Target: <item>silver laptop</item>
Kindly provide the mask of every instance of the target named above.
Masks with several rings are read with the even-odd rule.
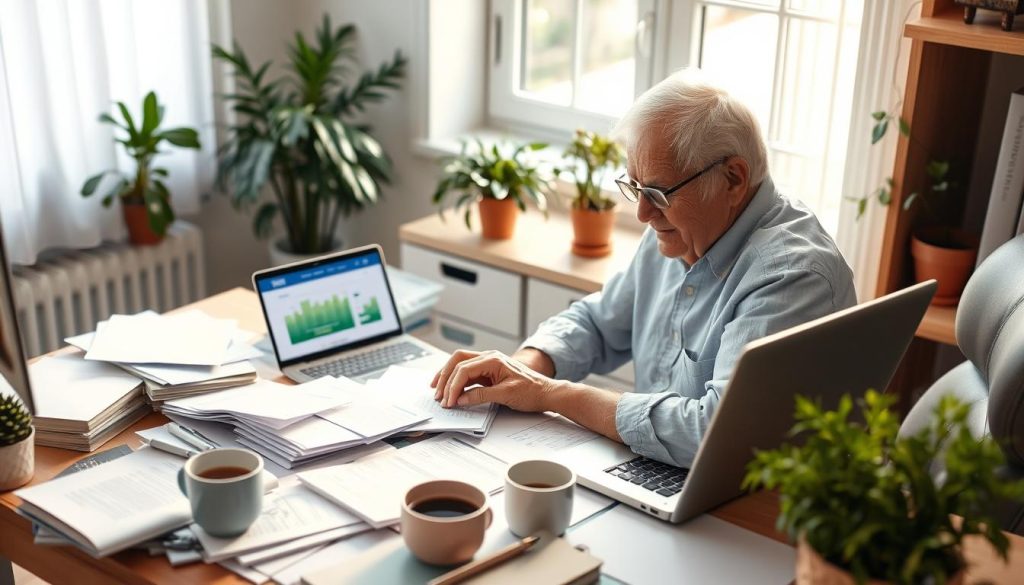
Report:
[[[360,381],[379,376],[391,365],[401,364],[413,367],[440,367],[448,357],[447,353],[405,333],[397,311],[386,272],[383,254],[379,246],[371,245],[253,273],[252,279],[254,288],[258,295],[279,367],[286,376],[297,382],[305,382],[327,375],[348,377]]]
[[[754,450],[771,449],[784,442],[793,422],[794,396],[798,394],[818,399],[826,407],[835,408],[844,392],[858,397],[870,388],[885,389],[907,348],[937,287],[934,279],[746,344],[720,401],[690,469],[678,468],[638,456],[621,444],[605,439],[590,441],[560,453],[559,457],[576,471],[580,484],[662,519],[678,524],[742,494],[740,485]]]

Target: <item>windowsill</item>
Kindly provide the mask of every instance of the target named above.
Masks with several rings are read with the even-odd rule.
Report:
[[[416,140],[412,148],[414,153],[425,158],[434,159],[458,155],[462,147],[462,142],[480,140],[486,145],[505,143],[537,142],[536,139],[514,134],[496,128],[479,128],[455,137],[445,138],[428,138]],[[623,199],[617,187],[609,175],[602,185],[602,190],[606,197],[616,200],[616,227],[641,232],[646,227],[636,219],[636,204]],[[570,207],[569,203],[575,194],[575,186],[572,182],[559,177],[556,181],[555,191],[557,196],[549,198],[549,208],[552,213],[568,214]],[[537,159],[552,164],[560,163],[567,143],[548,142],[549,147],[532,153]]]

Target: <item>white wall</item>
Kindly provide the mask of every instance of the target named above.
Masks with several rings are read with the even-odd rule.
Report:
[[[399,48],[409,59],[408,74],[402,89],[381,103],[370,106],[361,121],[371,125],[375,136],[392,158],[395,170],[394,182],[383,189],[382,202],[343,221],[340,232],[346,247],[375,242],[382,244],[389,262],[398,263],[398,228],[403,223],[434,212],[429,199],[438,177],[436,162],[413,153],[414,138],[412,80],[418,70],[427,66],[426,58],[416,45],[422,34],[417,28],[426,25],[414,21],[418,0],[230,0],[230,22],[233,36],[255,64],[271,59],[280,64],[286,62],[286,46],[298,29],[310,37],[326,12],[334,24],[353,23],[358,28],[357,47],[362,66],[376,68]],[[205,238],[208,292],[212,293],[238,286],[249,287],[249,277],[252,271],[268,266],[267,243],[252,236],[251,215],[233,210],[226,196],[217,194],[205,203],[199,217],[188,218],[201,226]]]

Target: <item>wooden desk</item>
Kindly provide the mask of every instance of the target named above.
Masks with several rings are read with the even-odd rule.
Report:
[[[14,512],[21,500],[8,492],[0,494],[0,554],[54,585],[69,583],[79,584],[140,583],[192,583],[243,584],[248,582],[218,566],[195,563],[173,569],[163,556],[152,557],[141,551],[127,551],[102,559],[95,559],[73,547],[34,546],[29,522]],[[778,501],[773,494],[762,492],[738,499],[717,509],[712,514],[722,519],[782,542],[786,539],[774,529]],[[969,572],[968,584],[983,579],[996,583],[1012,583],[1024,573],[1024,539],[1011,535],[1012,549],[1010,566],[1004,566],[984,543],[969,542],[965,556],[977,566]],[[254,331],[266,331],[255,293],[240,288],[214,296],[181,309],[199,308],[216,317],[237,319],[241,327]],[[35,475],[30,485],[47,481],[67,467],[89,454],[46,447],[36,447]],[[124,444],[137,448],[141,443],[134,435],[135,431],[163,424],[166,420],[161,414],[152,413],[100,448],[105,449]]]

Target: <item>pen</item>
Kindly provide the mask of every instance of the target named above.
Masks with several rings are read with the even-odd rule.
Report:
[[[198,451],[188,450],[163,441],[159,439],[154,438],[149,440],[149,446],[165,452],[187,458],[198,453]]]
[[[174,422],[168,422],[165,426],[170,434],[201,451],[213,449],[219,446],[214,443],[194,430]]]
[[[427,585],[453,585],[476,575],[517,556],[528,550],[540,540],[538,536],[529,536],[496,552],[490,556],[464,565],[429,581]]]

